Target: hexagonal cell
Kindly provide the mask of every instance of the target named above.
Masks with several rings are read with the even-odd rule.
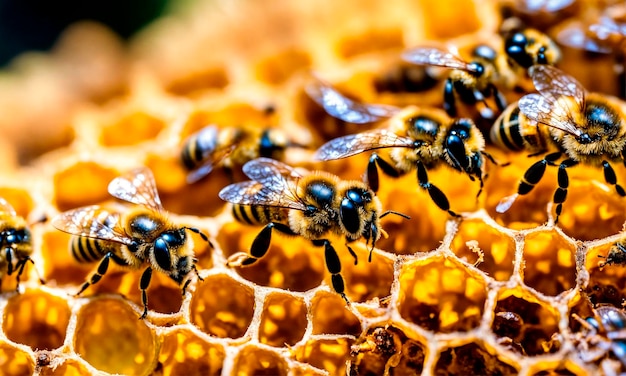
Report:
[[[433,202],[427,192],[419,188],[416,178],[416,171],[414,170],[403,176],[395,179],[381,175],[380,182],[381,188],[377,194],[381,201],[383,210],[393,210],[412,217],[407,220],[394,215],[389,215],[382,220],[381,225],[385,231],[389,234],[388,238],[381,238],[377,244],[378,248],[397,254],[413,254],[417,252],[428,252],[438,248],[446,232],[446,223],[450,218],[449,214],[438,208]],[[459,178],[458,174],[453,174],[445,169],[440,169],[428,174],[433,183],[442,188],[449,199],[454,196],[450,195],[455,179]],[[464,200],[451,200],[452,210],[457,210],[466,204]],[[442,185],[442,176],[448,176],[448,183]],[[467,195],[467,186],[464,184],[465,190]]]
[[[307,291],[320,285],[326,270],[323,253],[323,248],[314,246],[311,242],[301,237],[286,236],[274,230],[272,237],[272,243],[266,255],[251,266],[234,268],[236,272],[246,279],[258,285],[274,287],[295,291]],[[224,224],[217,236],[218,243],[222,246],[223,251],[227,257],[242,251],[247,252],[261,229],[261,226],[247,226],[232,222]]]
[[[38,375],[45,376],[78,376],[85,375],[90,373],[89,369],[79,362],[73,359],[66,359],[61,363],[54,366],[42,366],[38,364],[37,370],[39,371]]]
[[[71,312],[65,299],[51,295],[40,290],[28,290],[23,294],[15,295],[10,298],[4,311],[3,331],[9,339],[17,343],[28,345],[34,349],[54,349],[60,347],[64,342]]]
[[[277,347],[291,346],[298,342],[303,336],[307,327],[307,311],[304,300],[288,294],[271,293],[266,297],[259,327],[259,342]]]
[[[525,355],[533,356],[557,352],[561,345],[553,339],[553,335],[559,332],[558,324],[559,318],[558,312],[552,303],[542,301],[525,290],[519,289],[506,289],[501,291],[496,306],[494,320],[492,324],[492,331],[498,338],[498,342],[512,351]]]
[[[400,288],[398,303],[399,312],[404,319],[432,331],[446,333],[469,330],[478,326],[482,318],[487,291],[487,285],[480,275],[474,275],[457,261],[438,256],[423,260],[408,262],[402,267],[399,278]]]
[[[312,334],[348,334],[358,336],[361,331],[361,324],[357,317],[350,311],[346,308],[344,300],[337,294],[324,291],[318,291],[311,301],[311,306]]]
[[[118,175],[117,171],[102,166],[94,162],[85,161],[83,162],[78,162],[64,170],[58,172],[54,177],[54,200],[60,211],[64,211],[78,207],[83,206],[100,203],[112,197],[107,192],[108,183]]]
[[[377,254],[372,254],[372,261],[368,263],[369,251],[366,247],[365,242],[361,240],[350,245],[357,256],[358,264],[354,265],[355,259],[341,242],[335,242],[335,247],[339,255],[342,267],[342,272],[345,282],[345,292],[349,299],[356,302],[362,302],[370,300],[374,298],[383,298],[391,295],[391,286],[393,282],[394,264],[394,260],[383,255]],[[330,273],[326,273],[326,280],[327,284],[332,285],[331,277]]]
[[[615,243],[605,243],[589,249],[586,255],[585,264],[585,268],[589,273],[589,279],[588,283],[585,287],[585,292],[589,299],[594,304],[609,303],[617,306],[621,305],[626,295],[626,268],[621,264],[605,264],[608,256],[619,260],[622,252],[620,248],[614,246]]]
[[[138,375],[147,374],[154,369],[157,358],[157,348],[155,336],[143,320],[138,320],[138,314],[126,303],[120,299],[103,298],[90,301],[78,312],[77,322],[73,340],[75,351],[86,361],[94,367],[104,372]]]
[[[245,375],[267,375],[286,376],[288,373],[288,367],[286,361],[278,353],[250,345],[242,349],[234,360],[233,369],[237,370],[238,373]]]
[[[220,344],[216,343],[208,342],[187,329],[179,329],[165,335],[159,356],[159,363],[155,371],[164,376],[189,375],[220,375],[222,370],[224,360],[226,355],[224,347]]]
[[[498,281],[507,281],[511,276],[513,272],[515,256],[515,241],[510,237],[500,232],[494,228],[479,220],[466,220],[461,223],[460,227],[451,244],[450,249],[460,258],[471,264],[473,264],[487,275]]]
[[[295,360],[306,363],[327,372],[331,375],[346,375],[346,360],[349,356],[352,340],[343,337],[334,339],[330,338],[314,338],[309,340],[303,345],[295,349]]]
[[[185,96],[192,96],[205,90],[216,89],[222,89],[229,84],[228,72],[226,71],[225,67],[216,65],[212,66],[203,66],[201,70],[195,70],[175,78],[166,84],[166,90],[174,94]]]
[[[340,57],[345,59],[354,57],[358,55],[381,50],[400,48],[404,47],[403,32],[402,28],[371,28],[373,29],[364,30],[359,33],[349,34],[337,42],[335,49]]]
[[[190,308],[190,318],[193,323],[206,333],[221,338],[240,338],[245,334],[252,321],[255,305],[254,290],[232,279],[226,275],[212,275],[204,279],[203,283],[197,285],[196,290],[192,297]]]
[[[422,374],[426,353],[426,347],[418,341],[407,337],[401,329],[391,325],[387,325],[382,327],[374,327],[369,329],[366,335],[361,337],[351,348],[350,375],[362,375],[387,374],[391,371],[394,374]]]
[[[496,350],[477,343],[469,343],[464,345],[449,348],[442,351],[435,366],[434,375],[441,375],[457,374],[462,375],[510,375],[517,374],[519,371],[512,360],[506,359],[502,354],[498,354]]]
[[[254,68],[256,78],[262,82],[271,85],[279,85],[285,82],[296,73],[308,68],[311,64],[311,58],[308,51],[294,47],[290,47],[279,51],[269,56],[265,57],[256,63]]]
[[[165,128],[165,122],[153,115],[141,110],[137,110],[126,114],[118,118],[116,122],[104,126],[100,137],[101,143],[105,146],[125,146],[134,145],[155,138],[161,130]]]
[[[31,354],[27,353],[4,341],[0,341],[0,372],[2,375],[13,376],[17,376],[32,375],[35,367],[34,361]]]
[[[555,296],[575,287],[576,285],[576,275],[575,246],[568,242],[555,231],[544,231],[528,234],[525,238],[523,254],[525,269],[523,275],[524,283],[530,287],[548,296]]]

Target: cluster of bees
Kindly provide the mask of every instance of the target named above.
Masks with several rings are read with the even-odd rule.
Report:
[[[391,214],[410,219],[402,213],[384,210],[376,194],[380,185],[379,172],[393,178],[415,171],[418,186],[427,192],[435,205],[453,218],[461,217],[443,191],[429,180],[428,171],[445,165],[479,183],[481,195],[489,161],[499,168],[506,168],[485,151],[488,142],[504,150],[525,152],[538,160],[525,171],[514,194],[502,199],[496,209],[500,214],[509,210],[519,196],[529,194],[542,178],[548,166],[558,168],[557,186],[552,199],[556,213],[554,224],[558,224],[569,189],[568,169],[580,164],[601,168],[606,182],[621,196],[626,196],[626,191],[618,182],[613,165],[623,163],[626,167],[626,115],[617,99],[589,92],[572,76],[555,67],[561,56],[558,46],[546,35],[533,28],[506,31],[500,52],[486,45],[476,46],[469,61],[438,47],[417,47],[404,52],[402,58],[410,64],[446,68],[448,72],[443,95],[443,109],[412,106],[403,108],[354,101],[320,78],[313,76],[306,85],[305,92],[331,116],[348,123],[380,125],[367,131],[332,139],[317,149],[315,159],[326,162],[380,149],[388,149],[388,160],[372,152],[362,181],[346,180],[323,171],[306,172],[282,162],[287,148],[307,148],[293,141],[280,129],[268,128],[207,126],[185,140],[180,149],[181,162],[188,170],[188,184],[207,178],[214,168],[241,169],[250,180],[230,184],[219,192],[219,197],[232,204],[232,217],[243,224],[263,226],[247,251],[230,256],[229,267],[248,266],[265,256],[271,244],[273,232],[302,237],[323,248],[326,267],[331,274],[332,288],[349,304],[336,248],[329,239],[330,234],[344,238],[347,250],[358,263],[357,256],[350,244],[363,238],[369,251],[369,261],[378,240],[385,234],[380,220]],[[68,247],[76,262],[98,263],[97,269],[79,289],[77,296],[106,276],[110,262],[131,269],[144,269],[139,283],[143,306],[142,320],[148,313],[148,289],[153,271],[164,273],[180,285],[184,294],[193,274],[201,280],[187,232],[194,232],[212,246],[207,236],[197,228],[181,226],[171,221],[161,203],[152,174],[147,168],[137,168],[117,177],[107,186],[110,195],[131,205],[112,208],[95,205],[69,210],[52,219],[52,226],[73,236]],[[16,275],[18,283],[27,263],[33,263],[31,237],[27,224],[5,200],[0,199],[0,267],[3,275]],[[613,307],[599,307],[590,318],[579,320],[589,332],[602,334],[608,339],[600,349],[611,352],[626,366],[626,341],[621,333],[626,325],[624,310]],[[615,243],[603,262],[607,264],[626,264],[626,239]],[[517,101],[508,105],[502,91],[522,93]],[[472,117],[459,117],[460,107],[477,115]],[[626,43],[626,31],[613,30],[621,39],[620,43]],[[538,92],[526,94],[529,81]]]

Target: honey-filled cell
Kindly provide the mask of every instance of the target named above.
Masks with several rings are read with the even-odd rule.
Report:
[[[358,335],[361,331],[361,324],[359,320],[345,305],[345,301],[337,294],[319,290],[311,300],[312,334],[343,334]]]
[[[79,310],[73,341],[75,351],[86,361],[100,371],[131,375],[147,375],[156,367],[157,353],[158,349],[155,336],[144,320],[138,319],[141,314],[134,310],[123,299],[99,298],[90,301]]]
[[[190,375],[220,375],[223,367],[223,363],[226,356],[224,346],[216,342],[208,342],[189,330],[185,329],[179,329],[165,335],[161,346],[157,368],[163,376]]]
[[[264,308],[259,325],[259,342],[277,347],[292,346],[296,344],[303,336],[307,327],[307,311],[303,299],[284,294],[271,293],[266,298],[264,302]]]
[[[449,348],[442,351],[439,356],[434,371],[435,375],[459,374],[474,375],[482,375],[493,374],[510,375],[517,374],[518,370],[511,359],[507,359],[502,355],[497,353],[495,349],[488,348],[478,343],[471,343],[463,345]]]
[[[249,287],[225,275],[211,275],[197,286],[190,305],[190,321],[207,334],[220,338],[239,338],[243,336],[252,322],[255,304],[254,291]]]
[[[339,338],[312,338],[300,346],[295,351],[295,359],[301,362],[307,363],[319,369],[327,372],[331,375],[346,375],[346,359],[349,355],[350,351],[351,340],[345,337]]]
[[[165,121],[143,110],[136,110],[122,116],[116,121],[111,124],[107,124],[102,128],[101,141],[104,146],[124,146],[135,145],[155,138],[165,127]]]
[[[32,375],[35,368],[35,364],[32,355],[18,348],[11,344],[4,341],[0,341],[0,372],[2,375],[13,376],[21,376]]]
[[[68,327],[70,316],[70,308],[65,298],[47,293],[41,290],[28,290],[24,293],[16,295],[10,298],[4,310],[2,328],[8,339],[18,343],[27,345],[34,349],[43,349],[52,350],[63,345]]]
[[[234,361],[233,366],[237,374],[248,375],[266,375],[287,376],[289,370],[286,362],[278,353],[250,345],[241,350]]]

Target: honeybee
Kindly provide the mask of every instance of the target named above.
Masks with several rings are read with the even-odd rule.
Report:
[[[622,265],[626,264],[626,239],[622,239],[612,245],[606,257],[599,255],[598,257],[604,258],[607,260],[603,262],[602,261],[601,266],[610,265]]]
[[[20,278],[24,271],[26,264],[29,262],[34,265],[34,261],[30,257],[33,251],[31,234],[23,217],[17,215],[13,207],[4,199],[0,197],[0,245],[3,249],[0,253],[0,280],[5,274],[10,276],[17,271],[16,277],[17,285],[16,290],[19,291]]]
[[[249,255],[244,252],[233,255],[229,260],[229,265],[242,266],[252,265],[266,254],[270,246],[272,231],[276,230],[289,235],[297,235],[312,241],[315,246],[324,246],[326,267],[332,275],[332,288],[349,303],[344,291],[345,287],[339,258],[334,247],[327,238],[330,233],[345,237],[346,247],[357,263],[357,256],[348,244],[362,238],[370,248],[369,261],[377,241],[384,232],[380,225],[380,219],[389,214],[405,215],[390,211],[381,213],[381,204],[375,193],[362,182],[356,181],[344,181],[332,174],[316,171],[303,176],[291,167],[281,162],[266,158],[259,158],[246,163],[243,167],[243,171],[252,181],[236,183],[226,187],[219,192],[219,197],[224,200],[233,203],[233,216],[237,221],[252,225],[265,225],[252,243]]]
[[[224,127],[219,128],[214,125],[210,125],[189,136],[183,143],[181,153],[181,159],[186,169],[190,171],[187,177],[188,183],[193,183],[205,177],[218,165],[228,170],[241,166],[248,161],[258,157],[265,157],[277,159],[282,159],[287,147],[303,147],[290,140],[285,132],[281,128],[256,127],[252,126]]]
[[[402,110],[389,106],[363,104],[349,100],[338,93],[333,92],[332,98],[323,98],[325,103],[331,103],[342,110],[330,114],[334,116],[349,116],[354,119],[368,120],[390,118],[387,129],[376,129],[333,139],[320,147],[315,154],[315,159],[325,161],[345,158],[368,151],[383,148],[393,148],[390,152],[391,163],[387,162],[375,153],[371,154],[366,173],[368,184],[375,193],[379,190],[379,167],[387,176],[396,177],[416,169],[418,182],[421,188],[426,189],[434,203],[440,208],[454,216],[459,216],[451,210],[448,199],[440,189],[429,181],[427,170],[442,164],[446,164],[456,170],[468,175],[471,180],[478,180],[480,184],[479,195],[483,185],[484,157],[492,159],[484,150],[485,144],[483,136],[471,119],[452,119],[444,112],[438,109],[428,108],[408,107]],[[326,84],[319,81],[314,85],[333,90]]]
[[[95,205],[83,207],[63,212],[53,219],[52,224],[57,229],[75,235],[70,243],[71,254],[79,262],[95,262],[100,260],[97,270],[81,287],[76,295],[81,295],[89,286],[98,282],[106,274],[111,259],[118,265],[135,269],[146,267],[141,277],[139,286],[142,295],[143,313],[140,318],[145,318],[148,311],[146,291],[150,283],[153,269],[167,275],[180,285],[185,281],[182,289],[183,295],[191,279],[184,280],[192,270],[202,280],[196,268],[192,242],[187,238],[186,230],[199,234],[201,238],[211,244],[206,235],[196,228],[175,225],[168,218],[168,214],[162,206],[152,172],[144,166],[130,171],[112,180],[108,187],[108,191],[113,197],[136,205],[122,212]]]
[[[457,117],[456,96],[462,102],[470,106],[476,106],[479,102],[485,105],[479,110],[482,118],[492,120],[495,116],[493,111],[486,103],[487,98],[493,97],[499,114],[506,108],[506,100],[498,88],[500,85],[508,89],[514,89],[521,77],[526,76],[527,69],[534,64],[545,64],[554,65],[560,58],[560,50],[548,36],[534,29],[523,29],[508,33],[503,42],[503,53],[499,53],[491,47],[486,45],[477,45],[472,52],[472,61],[468,62],[450,52],[434,47],[420,47],[406,51],[402,56],[404,60],[416,64],[452,68],[444,87],[444,108],[451,117]]]
[[[626,314],[623,310],[607,304],[600,306],[592,310],[594,315],[583,320],[576,315],[574,316],[587,330],[585,337],[585,341],[581,341],[582,351],[580,353],[584,361],[589,362],[597,360],[605,355],[609,350],[621,362],[623,366],[626,366]]]
[[[558,186],[553,197],[556,208],[555,224],[557,223],[566,197],[569,184],[567,169],[580,163],[603,168],[605,181],[614,187],[620,196],[626,196],[626,191],[619,185],[611,162],[624,162],[626,154],[626,125],[623,114],[618,104],[598,94],[587,93],[582,85],[574,78],[554,67],[546,65],[537,65],[530,68],[531,78],[539,93],[526,95],[518,101],[519,112],[514,107],[505,112],[500,120],[495,123],[491,133],[492,138],[495,143],[510,149],[523,149],[529,151],[534,155],[544,154],[551,150],[556,150],[528,168],[519,184],[517,193],[502,200],[496,208],[497,212],[502,213],[508,210],[519,195],[528,194],[542,178],[547,166],[556,166],[559,159],[564,155],[567,157],[558,164]]]

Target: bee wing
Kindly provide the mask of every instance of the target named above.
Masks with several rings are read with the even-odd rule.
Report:
[[[319,160],[332,160],[345,158],[370,150],[393,147],[405,147],[410,148],[414,147],[414,139],[407,137],[398,135],[386,129],[379,129],[346,136],[334,139],[321,146],[314,155],[314,159]]]
[[[414,49],[408,50],[402,53],[402,58],[406,61],[414,64],[438,66],[454,69],[459,69],[467,71],[475,71],[472,65],[448,51],[442,49],[431,47],[419,47]]]
[[[108,192],[114,197],[132,203],[146,206],[156,211],[161,211],[163,208],[156,188],[156,184],[152,173],[147,167],[141,167],[129,171],[111,181],[108,187]]]
[[[578,136],[582,133],[572,116],[573,110],[568,107],[563,101],[555,102],[555,97],[548,97],[538,94],[530,94],[521,98],[518,102],[519,109],[526,117],[534,121],[563,131]]]
[[[288,180],[300,179],[303,176],[293,168],[279,161],[269,158],[261,157],[247,162],[242,168],[243,172],[251,179],[266,185],[277,184],[286,185]]]
[[[0,212],[10,214],[8,215],[13,216],[17,215],[14,208],[3,198],[0,198]]]
[[[397,113],[399,109],[393,106],[378,104],[365,104],[353,101],[343,95],[329,84],[317,78],[309,84],[305,86],[306,93],[330,115],[334,117],[349,123],[360,124],[364,124],[376,122],[391,117]]]
[[[584,106],[586,91],[584,87],[573,77],[567,74],[558,68],[548,65],[533,65],[529,70],[529,74],[533,81],[535,87],[543,96],[550,97],[568,96],[573,98],[581,110]]]
[[[219,192],[219,197],[224,200],[235,204],[254,205],[271,206],[287,208],[299,210],[305,210],[306,206],[299,199],[295,193],[295,185],[291,184],[285,184],[287,181],[283,179],[283,184],[279,186],[268,185],[255,181],[249,181],[232,184],[226,187]]]
[[[115,212],[108,211],[98,206],[87,206],[64,212],[55,217],[52,221],[52,225],[59,230],[74,235],[83,236],[116,242],[128,245],[132,244],[132,239],[127,236],[119,226],[120,214]]]

